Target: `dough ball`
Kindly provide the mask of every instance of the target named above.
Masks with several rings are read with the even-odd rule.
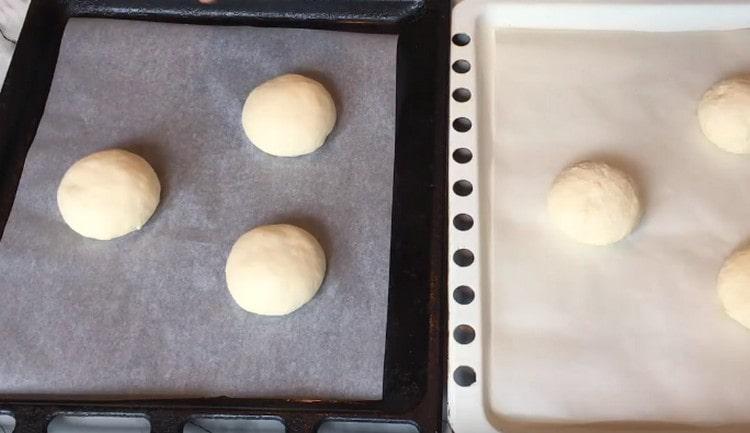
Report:
[[[704,135],[713,143],[720,148],[728,152],[740,154],[750,153],[750,77],[740,77],[719,82],[709,89],[703,96],[698,108],[698,119]]]
[[[727,259],[719,273],[717,281],[717,289],[719,297],[724,308],[729,316],[744,326],[750,329],[750,247],[736,252]]]
[[[587,161],[576,164],[566,169],[555,179],[548,196],[548,210],[554,224],[564,233],[578,242],[593,245],[606,245],[616,242],[629,234],[639,222],[641,214],[641,207],[637,192],[632,180],[623,172],[604,163]]]
[[[293,225],[281,224],[256,227],[243,235],[236,241],[229,254],[226,266],[226,276],[228,289],[231,295],[240,307],[250,312],[262,315],[284,315],[293,312],[312,299],[319,289],[323,281],[326,269],[326,260],[324,251],[316,239],[306,231]]]
[[[247,136],[253,144],[263,151],[272,155],[289,157],[310,154],[323,145],[328,135],[332,130],[336,121],[336,108],[329,92],[318,81],[296,74],[286,74],[262,83],[249,94],[244,106],[242,116],[242,125]]]
[[[159,202],[161,189],[159,179],[149,163],[139,156],[121,149],[110,149],[91,154],[74,163],[67,171],[61,180],[57,193],[58,207],[65,223],[84,237],[102,240],[108,240],[119,237],[141,228],[153,214]]]

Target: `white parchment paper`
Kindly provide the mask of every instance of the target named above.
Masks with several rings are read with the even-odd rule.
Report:
[[[491,317],[488,400],[494,414],[503,418],[544,422],[675,422],[701,425],[750,422],[750,333],[723,313],[715,291],[715,277],[725,257],[750,238],[750,157],[724,153],[702,136],[696,117],[696,106],[703,92],[716,81],[750,70],[750,31],[678,33],[651,33],[497,30],[495,48],[492,168],[483,177],[492,197]],[[603,159],[628,171],[638,181],[645,203],[645,217],[632,235],[612,247],[593,247],[576,244],[552,228],[546,212],[546,194],[555,176],[569,164],[587,159]],[[603,426],[592,431],[610,431]]]
[[[394,147],[396,36],[306,30],[239,27],[220,27],[73,18],[67,25],[46,109],[28,155],[10,218],[0,244],[0,394],[113,397],[228,396],[375,399],[381,398],[386,324]],[[295,223],[318,237],[328,257],[327,275],[319,294],[307,305],[287,317],[262,317],[240,310],[226,290],[223,266],[234,240],[256,225],[281,222]],[[107,242],[84,239],[67,228],[57,210],[55,194],[61,176],[72,163],[93,151],[120,146],[144,156],[154,167],[163,185],[162,201],[155,215],[141,231]],[[334,95],[338,110],[337,125],[325,145],[314,154],[297,158],[275,158],[260,151],[246,140],[239,119],[247,93],[266,79],[288,72],[304,73],[322,81]]]

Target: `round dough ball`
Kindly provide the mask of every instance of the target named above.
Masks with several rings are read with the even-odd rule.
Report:
[[[720,148],[731,153],[743,154],[750,153],[750,77],[741,77],[721,81],[710,88],[703,96],[698,108],[698,119],[704,135],[713,143]]]
[[[286,74],[267,81],[255,88],[248,96],[242,112],[242,125],[247,136],[253,144],[263,151],[271,155],[289,157],[310,154],[323,145],[328,135],[332,130],[336,121],[336,109],[332,96],[319,82],[298,74]]]
[[[119,237],[141,228],[153,214],[159,202],[161,187],[158,177],[148,162],[139,156],[121,149],[110,149],[91,154],[79,160],[70,167],[62,178],[57,193],[58,208],[65,222],[75,231],[85,237],[101,240],[108,240]]]
[[[724,308],[729,316],[744,326],[750,329],[750,247],[733,253],[726,261],[719,273],[717,281],[717,287],[718,295]]]
[[[641,217],[641,207],[637,192],[632,180],[623,172],[604,163],[586,161],[574,165],[566,169],[555,179],[548,196],[548,210],[554,224],[568,236],[581,243],[593,245],[607,245],[622,239],[634,229]]]
[[[226,279],[229,292],[239,306],[247,311],[262,315],[284,315],[293,312],[312,299],[319,289],[323,281],[326,269],[326,260],[324,251],[316,239],[306,231],[293,225],[280,224],[256,227],[243,235],[236,241],[229,254],[226,265]]]

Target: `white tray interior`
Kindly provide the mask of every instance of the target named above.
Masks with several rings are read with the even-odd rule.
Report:
[[[472,251],[474,262],[461,267],[451,258],[449,272],[451,341],[449,345],[449,421],[456,432],[606,431],[659,431],[738,432],[750,430],[750,333],[723,315],[715,295],[714,277],[725,256],[750,237],[750,200],[745,198],[750,175],[750,158],[723,153],[703,138],[693,114],[700,95],[715,81],[740,72],[750,72],[750,31],[732,31],[750,27],[750,3],[513,3],[466,0],[453,9],[453,33],[470,37],[452,45],[451,91],[464,88],[472,94],[467,102],[451,101],[451,119],[468,118],[472,127],[463,133],[451,126],[450,151],[473,155],[469,162],[449,161],[450,216],[471,215],[474,224],[468,231],[450,226],[450,253]],[[641,185],[647,210],[641,226],[627,239],[607,249],[574,245],[549,228],[545,211],[546,191],[555,175],[568,164],[590,158],[602,158],[629,171]],[[461,190],[461,180],[473,185],[470,195]],[[474,299],[467,303],[465,286],[470,287]]]

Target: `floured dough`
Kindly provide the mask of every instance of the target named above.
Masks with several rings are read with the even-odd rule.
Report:
[[[578,242],[593,245],[607,245],[618,241],[628,235],[635,227],[639,221],[642,213],[640,201],[632,180],[623,172],[604,163],[587,161],[576,164],[566,169],[555,179],[548,196],[548,209],[552,222],[564,233]]]
[[[318,81],[296,74],[286,74],[267,81],[255,88],[248,96],[242,112],[242,124],[247,136],[253,144],[263,151],[272,155],[289,157],[309,154],[323,145],[328,135],[332,130],[336,121],[336,108],[329,92]]]
[[[703,96],[698,108],[698,116],[700,125],[704,134],[710,141],[723,150],[734,153],[743,154],[750,153],[750,77],[746,76],[729,79],[719,82],[709,89]]]
[[[729,316],[744,326],[750,329],[750,248],[746,248],[732,254],[726,261],[719,273],[717,281],[717,287],[718,295],[724,308]]]
[[[312,299],[321,286],[326,270],[326,260],[324,251],[316,239],[306,231],[293,225],[280,224],[256,227],[239,238],[231,249],[226,265],[226,278],[229,292],[239,306],[248,311],[263,315],[284,315],[293,312]]]
[[[108,240],[119,237],[141,228],[153,214],[159,202],[161,189],[159,179],[149,163],[139,156],[121,149],[110,149],[91,154],[74,163],[63,176],[57,191],[57,200],[59,209],[64,221],[75,231],[85,237],[102,240]]]

